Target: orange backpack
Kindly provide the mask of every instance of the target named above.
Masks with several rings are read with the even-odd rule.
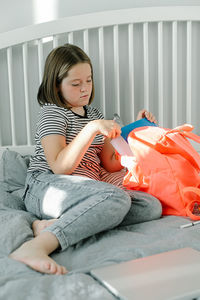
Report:
[[[133,153],[133,156],[121,156],[121,164],[129,170],[124,178],[123,184],[127,189],[140,190],[152,194],[160,200],[163,208],[163,215],[173,215],[188,216],[194,220],[200,220],[200,174],[200,156],[187,139],[188,138],[200,143],[200,137],[191,132],[193,130],[193,126],[186,124],[171,130],[158,127],[153,127],[149,126],[137,128],[133,130],[129,133],[128,140],[129,145]]]

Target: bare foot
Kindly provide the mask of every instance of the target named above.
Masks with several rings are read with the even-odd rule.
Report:
[[[33,233],[35,237],[39,235],[43,229],[44,230],[47,227],[53,224],[57,219],[52,219],[48,220],[36,220],[32,223],[32,227]]]
[[[21,262],[25,264],[33,269],[42,273],[51,274],[62,275],[67,273],[67,271],[65,267],[57,264],[53,259],[48,256],[48,252],[53,252],[51,248],[45,247],[43,242],[43,240],[41,244],[41,239],[43,235],[45,241],[45,237],[44,233],[31,240],[26,242],[16,250],[9,255],[9,257],[13,259]],[[48,239],[48,232],[46,236]],[[54,247],[53,250],[55,250]],[[50,238],[51,240],[51,235]]]

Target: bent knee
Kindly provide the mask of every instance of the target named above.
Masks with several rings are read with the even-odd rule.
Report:
[[[152,219],[157,219],[161,217],[162,215],[162,206],[159,200],[156,198],[152,196],[151,203],[151,213]]]
[[[160,201],[155,197],[149,194],[146,195],[146,201],[147,199],[146,203],[147,209],[149,212],[149,214],[150,220],[159,219],[161,217],[162,213],[162,206]]]
[[[142,212],[143,215],[145,216],[146,220],[152,220],[160,218],[162,215],[162,206],[159,200],[155,197],[150,194],[144,192],[138,191],[132,191],[132,194],[130,191],[129,194],[133,200],[133,204],[134,202],[137,206],[139,215]]]
[[[119,204],[120,202],[123,206],[125,205],[129,207],[130,209],[131,203],[131,198],[127,192],[118,187],[114,187],[113,192],[113,197],[115,197],[118,202],[119,200]]]
[[[131,197],[123,190],[117,187],[114,187],[112,195],[109,200],[108,198],[107,200],[111,203],[113,215],[118,219],[117,224],[121,223],[125,216],[128,212],[130,210],[131,204]]]

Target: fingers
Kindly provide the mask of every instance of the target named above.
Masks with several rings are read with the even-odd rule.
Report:
[[[136,120],[139,120],[145,117],[145,114],[146,110],[144,109],[142,110],[141,110],[138,112]]]
[[[157,121],[155,117],[152,113],[147,111],[148,110],[142,109],[144,110],[140,110],[137,116],[136,120],[141,120],[139,119],[145,118],[149,120],[150,122],[157,123]]]
[[[121,132],[121,129],[119,125],[113,120],[112,119],[110,126],[111,124],[109,132],[107,136],[107,137],[111,139],[116,138],[119,136],[120,136]]]
[[[121,132],[121,128],[119,126],[115,121],[111,121],[110,125],[110,129],[108,134],[107,137],[112,139],[117,137],[119,136]]]
[[[151,112],[145,111],[145,113],[144,113],[146,118],[150,121],[156,123],[157,123],[157,121],[155,117]]]
[[[117,137],[120,136],[121,132],[121,129],[119,125],[113,120],[99,120],[99,133],[103,134],[106,137],[112,139]]]

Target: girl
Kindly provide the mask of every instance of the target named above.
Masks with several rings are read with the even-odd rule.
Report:
[[[27,210],[35,214],[38,219],[32,224],[34,238],[26,242],[11,254],[10,257],[26,264],[30,267],[43,273],[54,274],[63,274],[67,272],[66,268],[57,264],[49,255],[59,247],[63,250],[85,238],[105,230],[113,228],[120,224],[125,225],[159,218],[161,214],[161,206],[158,200],[148,194],[131,191],[125,191],[121,188],[123,176],[122,167],[116,158],[114,149],[109,140],[120,135],[121,130],[118,124],[112,120],[104,120],[99,110],[91,107],[94,96],[93,69],[89,57],[77,46],[67,44],[53,50],[47,57],[45,66],[43,79],[38,92],[38,101],[41,106],[35,139],[36,143],[35,153],[31,160],[27,175],[24,199]],[[156,121],[153,115],[144,110],[139,112],[138,118],[146,117],[151,121]],[[111,176],[105,176],[106,171],[108,174],[113,173],[115,185],[109,183]],[[104,182],[102,180],[102,174],[104,174]]]

